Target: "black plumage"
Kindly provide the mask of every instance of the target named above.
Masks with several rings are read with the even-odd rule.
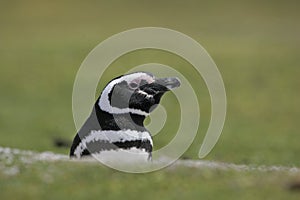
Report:
[[[114,79],[108,83],[95,103],[91,113],[89,117],[74,138],[70,151],[70,156],[79,158],[83,156],[98,153],[101,155],[101,152],[106,151],[110,151],[127,150],[133,148],[149,153],[148,154],[151,158],[152,146],[152,140],[150,134],[143,124],[146,117],[155,107],[159,103],[161,98],[164,93],[174,88],[179,87],[180,83],[177,78],[165,78],[161,79],[155,78],[152,74],[144,72],[138,72],[122,76],[121,76]]]

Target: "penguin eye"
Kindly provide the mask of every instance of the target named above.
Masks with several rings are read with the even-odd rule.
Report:
[[[137,89],[139,85],[135,82],[131,82],[130,84],[129,82],[129,87],[132,89]]]

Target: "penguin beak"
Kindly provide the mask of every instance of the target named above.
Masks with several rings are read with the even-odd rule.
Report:
[[[156,83],[165,87],[169,90],[171,90],[180,86],[181,84],[180,80],[176,77],[168,77],[166,78],[159,78],[155,80]]]

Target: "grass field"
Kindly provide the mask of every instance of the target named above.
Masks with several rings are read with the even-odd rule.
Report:
[[[227,117],[222,135],[216,146],[206,159],[238,164],[300,166],[300,136],[298,128],[300,116],[300,103],[299,54],[300,50],[299,1],[224,1],[212,2],[190,1],[107,1],[29,1],[0,1],[0,8],[0,146],[68,154],[68,149],[61,149],[53,146],[53,139],[58,138],[72,139],[76,131],[72,115],[72,89],[77,70],[88,53],[100,42],[112,35],[131,28],[150,26],[166,27],[180,31],[192,37],[204,46],[216,63],[222,75],[226,89],[228,106]],[[110,199],[152,199],[156,198],[169,199],[299,199],[300,192],[287,190],[286,184],[300,179],[300,175],[283,172],[242,172],[178,167],[147,174],[134,175],[126,174],[93,164],[61,162],[38,162],[30,165],[17,161],[9,163],[0,160],[0,166],[10,167],[16,165],[21,171],[13,176],[0,172],[0,199],[66,199],[93,199],[97,198]],[[143,50],[130,53],[116,60],[105,73],[104,79],[100,82],[99,91],[107,81],[133,67],[144,63],[155,62],[171,66],[185,74],[195,86],[201,107],[201,121],[197,138],[183,157],[197,159],[197,154],[210,119],[210,102],[208,93],[204,82],[194,82],[199,79],[186,61],[170,53],[154,50]],[[154,137],[156,148],[168,143],[176,127],[171,125],[175,118],[169,117],[162,133]],[[171,116],[176,116],[177,109],[172,109],[174,97],[170,93],[161,101]]]

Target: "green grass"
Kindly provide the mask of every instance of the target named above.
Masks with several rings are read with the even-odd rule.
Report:
[[[271,165],[300,166],[300,138],[298,126],[300,115],[300,94],[299,63],[300,41],[299,10],[300,4],[296,1],[221,1],[217,2],[181,1],[116,1],[62,1],[58,2],[10,1],[1,1],[0,9],[0,146],[5,146],[38,151],[49,151],[68,153],[68,149],[59,149],[53,145],[53,138],[59,137],[71,140],[76,131],[73,123],[71,102],[73,83],[79,66],[89,52],[100,42],[114,34],[131,28],[149,26],[158,26],[175,29],[191,36],[203,45],[215,61],[223,77],[227,94],[228,107],[227,118],[221,138],[214,149],[206,159],[245,164],[262,164]],[[189,169],[164,170],[150,174],[138,175],[123,174],[103,167],[68,163],[40,163],[27,167],[23,166],[20,174],[14,177],[6,177],[0,173],[0,199],[12,199],[25,197],[38,199],[42,198],[88,198],[107,195],[107,199],[142,197],[146,199],[161,197],[172,199],[181,198],[193,199],[201,197],[205,199],[237,199],[241,197],[248,199],[286,199],[299,198],[299,194],[291,193],[282,186],[293,176],[285,173],[235,172]],[[184,60],[170,53],[153,50],[143,50],[128,54],[115,61],[106,72],[99,85],[99,91],[108,80],[139,64],[154,62],[170,65],[184,73],[195,86],[200,103],[201,111],[200,129],[197,138],[184,156],[197,159],[197,154],[210,118],[210,101],[206,86],[192,70],[190,65]],[[178,109],[171,109],[177,103],[171,94],[167,94],[162,103],[174,118],[169,118],[163,132],[155,137],[156,148],[166,144],[170,139],[176,127],[172,125],[172,120],[177,120]],[[43,171],[48,171],[53,179],[52,183],[43,183]]]
[[[1,199],[39,199],[93,199],[97,198],[106,199],[159,199],[194,199],[198,198],[209,199],[293,199],[299,199],[299,193],[289,189],[290,184],[297,180],[293,175],[281,172],[249,172],[227,171],[204,168],[202,169],[181,167],[169,168],[148,174],[129,174],[120,172],[92,163],[54,162],[40,162],[29,165],[19,165],[20,174],[15,176],[9,176],[0,174]]]

